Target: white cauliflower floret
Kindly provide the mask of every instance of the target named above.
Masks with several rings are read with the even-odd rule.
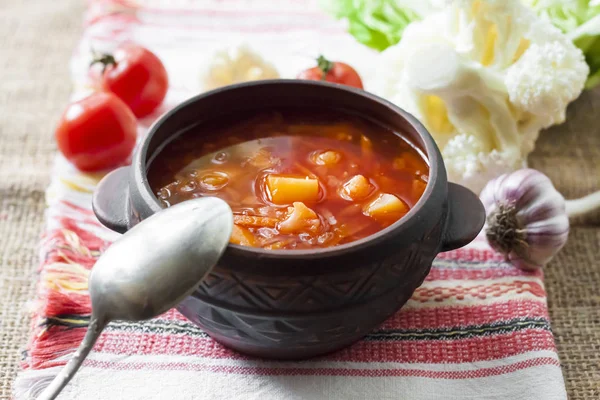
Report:
[[[260,55],[244,45],[217,51],[213,56],[212,60],[208,67],[202,74],[201,79],[204,89],[208,90],[236,83],[258,80],[279,78],[279,74],[273,65],[264,60]]]
[[[449,140],[444,149],[443,155],[448,164],[447,172],[449,176],[455,176],[458,172],[458,177],[464,176],[471,178],[483,172],[485,165],[481,164],[480,155],[483,154],[483,145],[472,135],[461,134],[456,136]]]
[[[459,182],[464,185],[471,188],[483,187],[486,183],[500,174],[509,172],[524,166],[523,160],[514,153],[506,152],[500,152],[497,150],[485,151],[483,145],[474,136],[463,134],[452,137],[444,147],[443,156],[447,169],[448,177],[450,181]]]
[[[389,99],[417,117],[429,130],[442,152],[451,180],[465,185],[478,193],[488,180],[498,175],[523,166],[527,156],[532,150],[540,130],[564,120],[567,105],[581,93],[588,74],[588,67],[580,50],[564,35],[547,21],[540,19],[518,0],[455,0],[447,2],[445,8],[409,25],[405,30],[401,42],[383,52],[381,66],[376,76],[378,85],[376,92]]]
[[[557,41],[540,44],[533,43],[517,62],[512,65],[507,71],[505,80],[510,102],[522,111],[531,113],[539,117],[544,128],[554,124],[564,122],[567,105],[580,94],[583,89],[589,70],[582,53],[579,49],[574,49]]]

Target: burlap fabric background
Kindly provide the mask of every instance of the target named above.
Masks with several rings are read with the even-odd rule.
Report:
[[[86,2],[79,0],[0,0],[0,399],[10,399],[12,382],[19,369],[20,351],[26,342],[29,326],[28,301],[33,299],[36,279],[37,245],[44,218],[44,191],[49,181],[50,168],[55,149],[52,139],[53,127],[68,98],[70,87],[68,75],[68,59],[81,30],[82,12]],[[572,400],[600,399],[600,212],[574,225],[567,247],[545,271],[551,317],[565,376],[567,389]],[[600,89],[592,93],[585,93],[570,109],[569,122],[544,134],[530,160],[533,167],[540,169],[550,176],[557,187],[567,197],[576,197],[600,188]]]

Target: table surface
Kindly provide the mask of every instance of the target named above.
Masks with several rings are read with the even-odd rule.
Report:
[[[52,138],[53,128],[68,99],[71,89],[68,72],[68,61],[81,30],[82,14],[85,3],[79,0],[0,0],[0,141],[0,399],[10,399],[12,382],[20,367],[21,351],[27,340],[30,320],[29,308],[35,292],[38,243],[44,220],[44,192],[49,182],[50,167],[56,150]],[[600,399],[600,212],[585,218],[574,222],[568,244],[545,271],[550,315],[570,400]],[[585,93],[569,109],[568,122],[543,133],[535,152],[529,157],[530,165],[546,173],[565,197],[572,198],[600,189],[600,89]]]

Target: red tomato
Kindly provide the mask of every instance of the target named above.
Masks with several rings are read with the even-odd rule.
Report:
[[[55,135],[58,147],[65,157],[82,171],[96,171],[115,167],[127,161],[136,143],[137,129],[137,121],[134,115],[124,102],[111,93],[98,92],[71,104],[67,107],[60,120]]]
[[[158,107],[164,99],[168,88],[168,78],[166,70],[162,62],[155,54],[140,46],[132,44],[125,44],[117,49],[113,55],[104,55],[97,59],[91,64],[100,63],[104,65],[102,76],[102,85],[104,89],[115,94],[128,105],[137,117],[142,117],[148,115]]]
[[[297,77],[297,79],[313,80],[323,80],[334,83],[342,84],[358,88],[363,89],[362,81],[356,70],[347,64],[340,62],[332,62],[321,56],[317,60],[317,66],[301,72]]]

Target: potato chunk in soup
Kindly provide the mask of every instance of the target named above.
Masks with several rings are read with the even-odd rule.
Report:
[[[295,202],[317,202],[319,195],[319,183],[317,179],[306,177],[300,177],[284,176],[272,174],[267,176],[267,185],[269,198],[273,203],[281,205],[288,204]]]

